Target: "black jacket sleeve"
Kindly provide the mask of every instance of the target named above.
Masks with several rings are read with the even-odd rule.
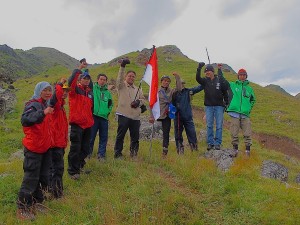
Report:
[[[200,84],[204,86],[205,86],[206,80],[206,79],[201,77],[201,71],[202,67],[198,68],[197,67],[196,77],[196,81]]]
[[[21,117],[21,122],[22,126],[27,127],[35,125],[33,124],[38,124],[42,122],[45,117],[44,110],[40,103],[36,102],[32,102],[25,106],[24,112],[23,113]]]

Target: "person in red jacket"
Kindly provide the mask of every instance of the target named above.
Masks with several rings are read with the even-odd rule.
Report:
[[[92,111],[93,105],[93,85],[91,81],[91,77],[87,70],[81,71],[87,67],[87,63],[85,59],[80,60],[80,64],[79,68],[74,70],[68,81],[70,87],[69,98],[69,122],[71,126],[70,137],[70,143],[71,141],[70,150],[68,156],[68,172],[71,178],[71,179],[78,180],[80,177],[80,172],[83,168],[85,164],[85,159],[88,155],[89,151],[89,143],[91,135],[91,128],[94,122],[93,117]]]
[[[50,150],[51,152],[52,163],[51,164],[50,187],[51,192],[54,198],[59,198],[63,196],[63,181],[62,179],[64,171],[64,155],[68,140],[68,123],[66,113],[64,106],[65,104],[65,100],[68,96],[69,88],[66,82],[67,80],[63,77],[60,82],[55,85],[55,89],[50,101],[50,106],[54,108],[54,112],[51,115],[51,135],[52,145]]]
[[[50,153],[48,150],[51,146],[50,119],[50,114],[53,113],[53,108],[47,106],[47,101],[51,98],[52,92],[52,86],[47,82],[38,82],[35,88],[33,97],[25,104],[25,108],[21,118],[21,122],[25,136],[22,142],[24,146],[24,156],[25,156],[23,164],[24,175],[20,190],[19,190],[17,202],[17,218],[23,220],[29,219],[32,220],[35,218],[34,213],[34,209],[43,202],[45,192],[49,186],[49,177],[51,160]]]

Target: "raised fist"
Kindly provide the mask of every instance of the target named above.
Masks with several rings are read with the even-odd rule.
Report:
[[[205,64],[204,62],[199,62],[198,67],[198,68],[202,68]]]
[[[124,67],[128,64],[130,64],[130,60],[126,58],[125,59],[121,59],[119,62],[121,63],[121,67]]]

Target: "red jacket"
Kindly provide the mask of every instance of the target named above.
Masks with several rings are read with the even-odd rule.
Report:
[[[69,79],[69,85],[71,89],[69,93],[69,114],[70,124],[76,124],[82,128],[85,129],[91,127],[94,123],[93,116],[92,111],[93,113],[93,97],[92,82],[90,82],[91,87],[83,87],[82,85],[78,84],[77,83],[78,78],[81,73],[82,73],[79,69],[75,69]]]
[[[23,129],[25,136],[22,142],[25,147],[29,150],[33,152],[40,153],[46,153],[51,146],[50,119],[50,115],[45,115],[43,110],[47,107],[46,102],[40,98],[38,99],[33,99],[26,103],[24,111],[21,117],[21,121]]]
[[[66,114],[64,107],[65,103],[65,99],[62,99],[63,93],[63,89],[61,85],[57,84],[55,87],[55,91],[50,101],[50,106],[54,108],[54,110],[53,114],[50,114],[51,122],[50,127],[52,139],[52,142],[51,147],[55,147],[64,148],[67,146],[68,138],[68,122]]]

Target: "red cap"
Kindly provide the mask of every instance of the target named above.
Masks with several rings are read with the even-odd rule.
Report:
[[[245,69],[241,69],[238,71],[238,75],[247,75],[247,73]]]

